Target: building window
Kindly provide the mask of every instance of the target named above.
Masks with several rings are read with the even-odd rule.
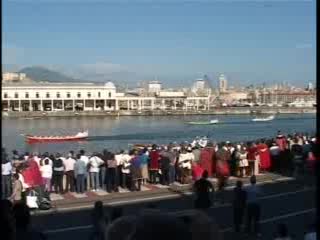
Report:
[[[46,93],[46,98],[50,98],[50,93]]]
[[[109,98],[111,98],[111,92],[109,92],[108,95]]]
[[[78,99],[79,98],[81,98],[81,93],[79,91],[77,94]]]
[[[98,96],[100,99],[101,95],[101,92],[98,92]]]
[[[4,98],[8,98],[8,93],[4,93]]]
[[[14,96],[15,98],[19,98],[19,94],[17,93],[15,93]]]
[[[36,98],[39,98],[40,96],[38,92],[35,94]]]
[[[88,99],[89,98],[91,97],[91,93],[89,91],[87,94]]]
[[[60,98],[60,94],[61,93],[57,92],[56,97],[59,98]]]
[[[25,98],[29,98],[29,93],[25,93]]]
[[[67,98],[68,98],[72,97],[71,96],[70,92],[67,92],[67,96],[66,94]]]

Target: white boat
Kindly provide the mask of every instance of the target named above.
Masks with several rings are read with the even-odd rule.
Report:
[[[210,125],[219,123],[219,120],[217,119],[213,119],[215,120],[205,121],[192,122],[188,122],[188,124],[195,125]]]
[[[251,120],[254,122],[263,122],[270,121],[274,120],[275,116],[273,116],[273,115],[268,117],[262,118],[255,118]]]

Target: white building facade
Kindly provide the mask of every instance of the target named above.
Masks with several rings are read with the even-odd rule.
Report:
[[[182,92],[158,92],[163,94],[156,96],[129,96],[125,93],[120,93],[116,91],[116,87],[111,81],[103,85],[78,83],[77,84],[63,83],[48,83],[26,84],[2,84],[2,111],[17,111],[24,112],[43,111],[47,112],[62,111],[108,111],[131,110],[207,110],[210,108],[209,103],[209,97],[188,97]]]

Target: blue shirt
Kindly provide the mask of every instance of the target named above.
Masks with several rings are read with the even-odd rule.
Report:
[[[149,160],[149,157],[145,154],[141,154],[143,155],[139,156],[140,164],[143,165],[147,165]]]
[[[259,196],[261,192],[259,187],[256,185],[251,185],[246,188],[247,196],[247,202],[248,204],[253,203],[258,203],[258,196]]]
[[[75,176],[82,174],[86,174],[87,170],[87,167],[84,161],[80,160],[77,160],[76,164],[75,162],[74,170]]]

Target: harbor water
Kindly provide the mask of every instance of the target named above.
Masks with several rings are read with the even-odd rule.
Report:
[[[280,130],[285,134],[297,132],[307,132],[311,134],[315,132],[316,128],[316,114],[285,114],[276,116],[273,121],[265,122],[252,122],[252,116],[248,115],[194,116],[140,116],[102,117],[45,118],[31,118],[27,119],[19,118],[11,119],[7,118],[3,118],[2,123],[2,140],[3,146],[9,151],[16,149],[20,151],[39,152],[56,152],[65,153],[71,150],[77,151],[83,149],[88,152],[101,151],[105,149],[116,151],[122,149],[128,149],[132,144],[141,143],[149,143],[166,144],[173,142],[191,141],[197,136],[207,136],[214,141],[245,141],[276,136],[278,130]],[[37,135],[72,135],[84,130],[89,130],[89,137],[87,140],[78,142],[42,143],[30,144],[26,143],[24,134]],[[218,119],[219,123],[215,125],[190,125],[186,122],[193,121],[209,121],[213,119]]]

